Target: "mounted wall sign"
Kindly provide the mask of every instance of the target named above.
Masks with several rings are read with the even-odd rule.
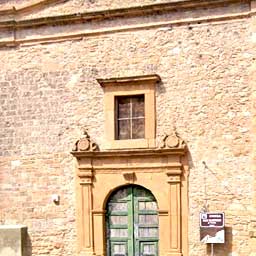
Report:
[[[224,228],[225,222],[225,217],[224,213],[208,212],[201,212],[200,215],[200,241],[206,243],[224,243],[225,241],[225,232]]]

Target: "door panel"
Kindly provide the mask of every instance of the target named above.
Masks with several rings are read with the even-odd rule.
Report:
[[[139,186],[130,186],[121,189],[114,193],[110,198],[107,205],[106,223],[107,229],[107,255],[110,256],[156,256],[158,253],[158,221],[157,204],[155,199],[151,192]]]
[[[157,242],[140,242],[140,256],[153,256],[157,255],[158,247],[156,246],[158,246]]]
[[[141,256],[146,255],[149,253],[149,249],[157,246],[158,242],[158,221],[157,204],[155,199],[149,191],[144,189],[140,187],[135,187],[133,191],[134,195],[134,222],[135,230],[134,234],[135,250],[135,256]],[[158,249],[156,249],[150,253],[150,255],[156,256]]]
[[[128,256],[132,254],[128,253],[133,250],[133,238],[132,234],[133,230],[129,227],[132,225],[132,218],[131,214],[129,214],[132,210],[132,196],[131,189],[124,188],[126,189],[119,189],[116,193],[112,195],[107,205],[107,214],[106,218],[107,222],[107,254],[114,256]]]
[[[128,255],[127,248],[127,243],[123,242],[112,242],[111,245],[111,255],[118,256],[126,256]]]

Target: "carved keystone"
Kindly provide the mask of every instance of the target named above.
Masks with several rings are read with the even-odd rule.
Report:
[[[122,172],[122,174],[125,180],[129,181],[130,182],[134,182],[135,177],[135,173],[132,171],[125,171],[127,172]]]

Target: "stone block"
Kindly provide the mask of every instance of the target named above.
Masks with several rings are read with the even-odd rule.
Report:
[[[24,252],[26,235],[27,233],[27,227],[23,225],[1,225],[0,228],[0,256],[25,256]]]

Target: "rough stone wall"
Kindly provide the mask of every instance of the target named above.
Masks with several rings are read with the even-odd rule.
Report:
[[[169,0],[132,0],[134,1],[128,0],[124,1],[120,0],[103,0],[105,1],[99,0],[59,0],[59,3],[47,4],[44,11],[40,12],[40,14],[45,15],[59,15],[60,13],[64,14],[82,11],[84,12],[88,11],[92,11],[106,9],[111,9],[136,6],[141,6],[147,4],[153,4],[157,3],[172,2]],[[32,4],[40,2],[40,0],[1,0],[0,10],[3,9],[11,8],[14,6],[17,8],[28,6]],[[38,13],[36,13],[35,16],[38,17]]]
[[[18,8],[19,7],[26,5],[31,4],[35,2],[34,0],[28,1],[30,0],[1,0],[0,9],[1,10],[12,8],[14,6]]]
[[[18,154],[0,159],[0,167],[1,189],[0,193],[1,199],[1,224],[15,224],[24,223],[28,228],[28,232],[29,236],[25,243],[25,249],[26,255],[74,255],[75,247],[75,219],[74,206],[75,202],[74,183],[74,176],[68,167],[73,164],[69,155],[64,153],[57,153],[55,154],[46,154],[23,156]],[[52,202],[51,197],[55,193],[60,195],[61,200],[60,205],[56,205]]]
[[[124,8],[138,6],[143,6],[143,5],[159,3],[172,2],[169,0],[135,0],[131,1],[113,0],[103,0],[105,1],[97,0],[70,0],[64,3],[60,3],[59,5],[53,4],[55,5],[50,5],[47,7],[42,11],[35,12],[28,15],[26,16],[29,17],[38,17],[58,15],[61,13],[64,14],[69,14],[81,12],[86,12],[103,10],[108,9]]]
[[[215,255],[220,256],[226,255],[247,256],[252,255],[253,251],[249,246],[249,216],[253,210],[253,170],[251,164],[251,155],[252,149],[250,87],[248,71],[254,54],[251,47],[248,20],[223,23],[192,26],[166,27],[122,33],[118,33],[86,38],[82,40],[15,48],[2,48],[0,52],[0,86],[1,90],[0,107],[0,174],[1,220],[2,224],[27,224],[31,240],[27,244],[27,250],[32,250],[33,255],[74,255],[76,247],[74,177],[74,161],[69,153],[74,142],[80,137],[82,128],[87,128],[92,138],[101,146],[104,133],[103,91],[95,79],[122,76],[132,76],[156,73],[162,78],[162,83],[157,87],[156,104],[157,128],[157,140],[161,138],[164,133],[175,126],[180,136],[187,141],[190,154],[189,203],[189,234],[190,256],[206,255],[206,246],[199,242],[198,216],[207,199],[209,211],[226,211],[227,245],[217,245]],[[51,200],[51,194],[60,194],[60,205],[55,205]],[[208,169],[204,168],[202,161],[206,162]]]

